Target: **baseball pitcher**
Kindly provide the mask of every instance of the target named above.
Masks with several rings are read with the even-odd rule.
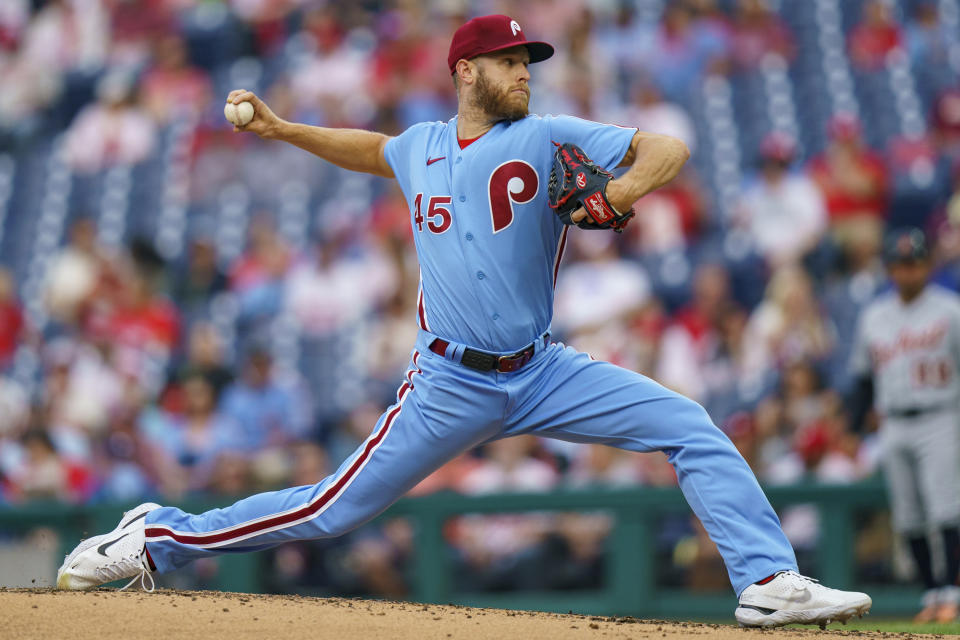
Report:
[[[463,451],[492,440],[522,434],[609,445],[635,451],[664,450],[677,473],[681,489],[722,554],[739,602],[735,618],[743,625],[772,626],[795,622],[824,624],[867,612],[872,604],[868,595],[830,589],[797,573],[795,557],[776,516],[745,461],[699,405],[642,376],[550,341],[554,285],[568,230],[574,225],[596,232],[621,230],[629,221],[633,202],[676,177],[689,154],[680,140],[565,116],[529,115],[529,65],[551,57],[551,45],[527,39],[519,23],[504,15],[488,15],[468,21],[453,36],[447,61],[458,98],[458,114],[446,122],[421,122],[396,137],[366,131],[320,128],[281,121],[252,92],[231,91],[230,103],[251,102],[256,115],[238,129],[295,145],[338,166],[398,180],[407,201],[421,270],[416,319],[420,331],[394,404],[385,411],[368,438],[335,473],[317,484],[252,496],[226,508],[196,515],[150,503],[127,512],[113,532],[83,542],[67,557],[57,576],[59,588],[82,589],[125,577],[153,582],[150,574],[170,571],[204,556],[268,548],[286,541],[337,536],[370,520],[435,469]],[[609,171],[619,166],[627,171],[615,180]]]

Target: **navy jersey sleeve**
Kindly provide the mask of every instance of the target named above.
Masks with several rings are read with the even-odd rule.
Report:
[[[570,142],[580,147],[594,162],[608,170],[615,168],[626,154],[637,129],[595,122],[571,116],[545,116],[544,120],[548,123],[551,140],[560,144]]]

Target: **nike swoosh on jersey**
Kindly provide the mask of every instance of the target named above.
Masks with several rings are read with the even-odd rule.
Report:
[[[429,166],[434,163],[439,161],[445,159],[445,155],[441,157],[433,158],[428,158],[426,161],[426,165]]]
[[[97,548],[97,552],[102,555],[106,557],[106,550],[111,546],[117,542],[121,540],[130,534],[129,532],[111,541],[109,541],[101,545]]]

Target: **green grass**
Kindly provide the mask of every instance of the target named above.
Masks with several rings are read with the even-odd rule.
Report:
[[[827,626],[827,630],[847,630],[878,631],[894,633],[905,633],[951,635],[960,635],[960,622],[949,623],[945,624],[933,623],[916,624],[907,620],[883,619],[873,619],[867,618],[850,620],[846,626],[835,622]],[[796,628],[817,628],[806,625],[790,625]]]

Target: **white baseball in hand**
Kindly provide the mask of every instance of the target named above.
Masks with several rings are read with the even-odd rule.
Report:
[[[226,103],[224,109],[224,115],[228,121],[237,126],[243,126],[249,123],[252,119],[254,115],[254,107],[250,102],[245,101],[235,105],[231,102]]]

